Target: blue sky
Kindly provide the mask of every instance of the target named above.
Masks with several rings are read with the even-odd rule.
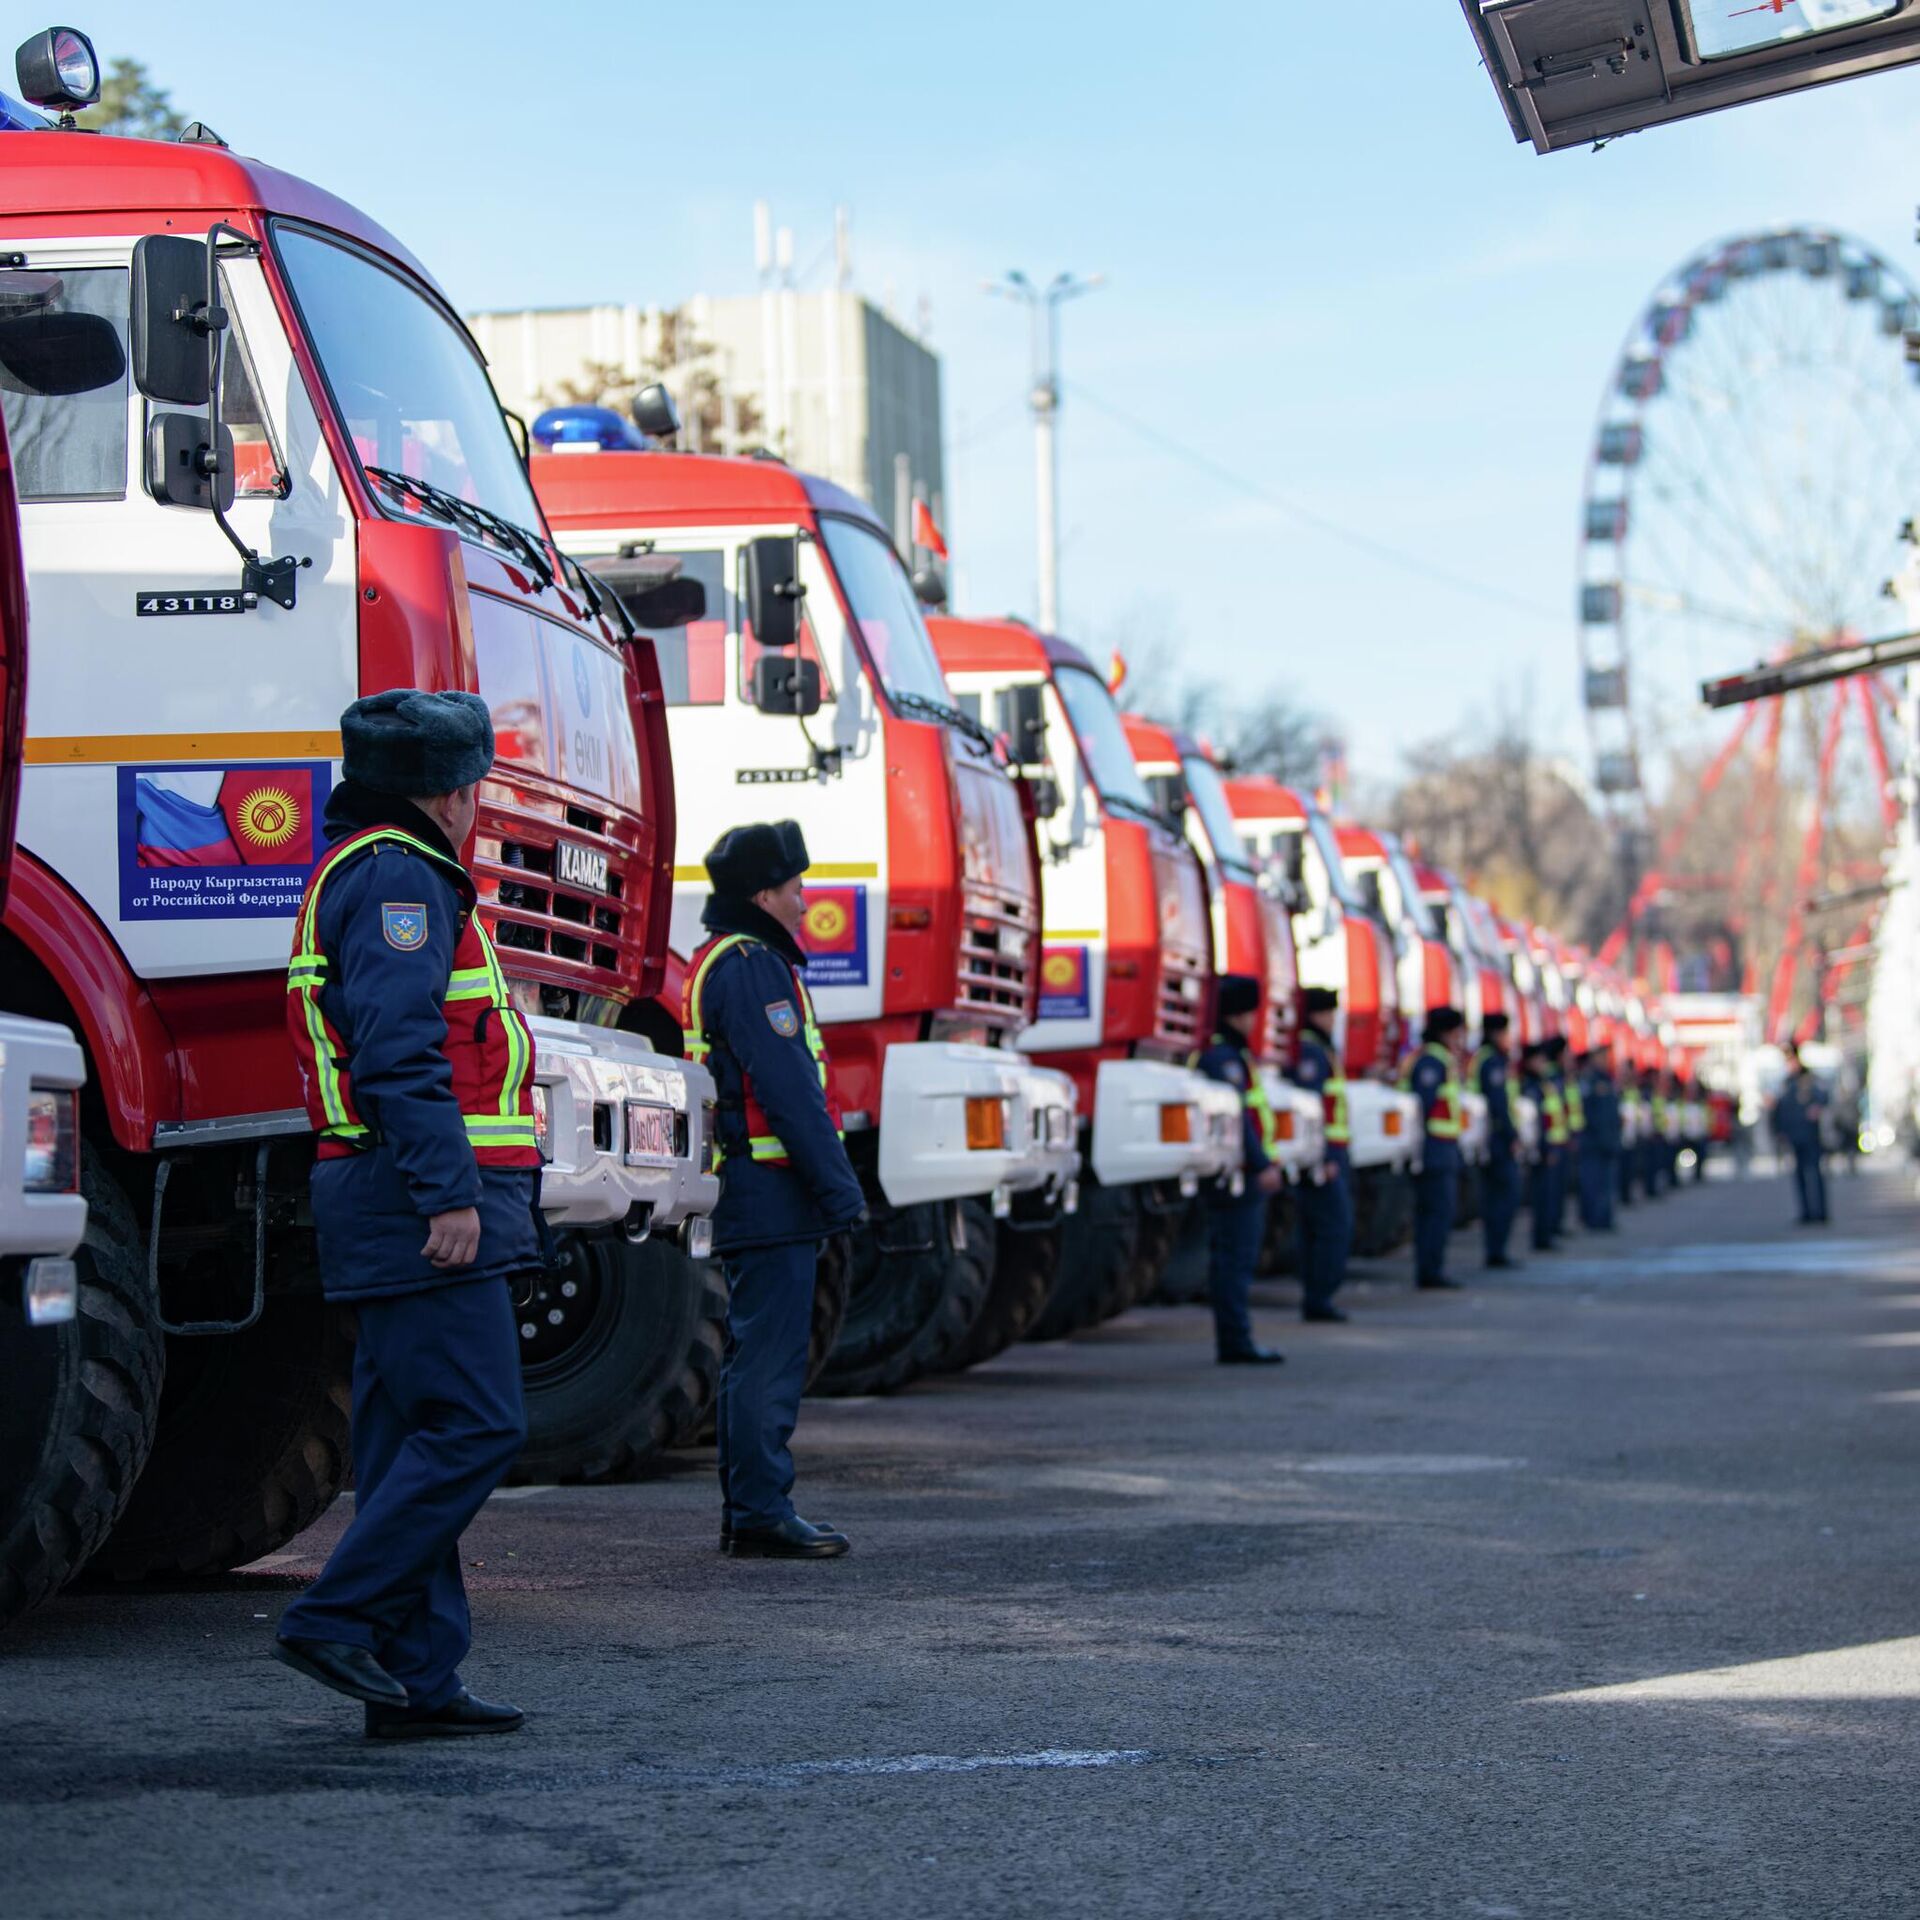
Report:
[[[1403,749],[1509,697],[1526,701],[1550,742],[1578,745],[1572,582],[1582,469],[1599,393],[1626,329],[1667,270],[1715,235],[1804,219],[1860,235],[1911,275],[1920,74],[1895,74],[1544,160],[1513,144],[1454,0],[1237,6],[704,7],[331,4],[264,35],[259,8],[206,0],[192,9],[99,4],[77,18],[103,53],[142,57],[179,106],[246,150],[345,194],[409,243],[464,309],[625,299],[663,304],[752,286],[751,203],[767,197],[804,263],[823,260],[836,203],[851,207],[857,284],[876,299],[891,284],[905,313],[926,295],[947,379],[950,527],[967,612],[1032,611],[1032,471],[1024,316],[978,289],[1007,267],[1107,273],[1110,285],[1065,314],[1063,624],[1091,645],[1161,643],[1203,673],[1255,688],[1279,682],[1337,720],[1360,777],[1390,778]],[[1493,591],[1477,596],[1354,551],[1289,516],[1288,499]],[[1132,416],[1197,457],[1155,446],[1115,415]]]

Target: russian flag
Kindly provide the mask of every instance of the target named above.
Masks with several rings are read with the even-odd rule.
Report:
[[[143,777],[136,782],[137,865],[147,868],[198,868],[244,865],[221,808],[196,802]]]

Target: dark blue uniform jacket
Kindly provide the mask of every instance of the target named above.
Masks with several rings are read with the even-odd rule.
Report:
[[[1208,1078],[1234,1087],[1242,1097],[1243,1169],[1248,1185],[1271,1163],[1257,1114],[1246,1105],[1245,1097],[1257,1069],[1242,1039],[1225,1030],[1217,1032],[1210,1043],[1197,1057],[1194,1065]],[[1231,1197],[1224,1185],[1219,1194]]]
[[[1779,1097],[1773,1113],[1775,1131],[1792,1146],[1806,1148],[1818,1145],[1820,1137],[1819,1119],[1825,1103],[1823,1092],[1817,1080],[1808,1074],[1788,1081]]]
[[[1476,1085],[1488,1104],[1490,1144],[1503,1152],[1511,1152],[1517,1133],[1512,1104],[1511,1067],[1506,1057],[1496,1050],[1487,1053],[1480,1063]]]
[[[335,1300],[396,1294],[521,1273],[542,1264],[533,1213],[537,1176],[529,1171],[478,1167],[468,1143],[444,1050],[444,1002],[458,933],[475,895],[438,864],[388,841],[350,858],[324,882],[317,919],[316,940],[332,962],[319,1004],[342,1039],[355,1103],[377,1142],[348,1157],[316,1162],[312,1193],[324,1291]],[[458,862],[438,824],[407,802],[342,782],[329,799],[323,828],[330,844],[370,826],[394,825]],[[422,1257],[430,1215],[470,1207],[481,1213],[481,1245],[474,1264],[442,1271]],[[384,936],[382,906],[389,902],[425,905],[426,939],[420,947],[398,950]]]
[[[702,988],[702,1017],[718,1094],[717,1131],[723,1153],[720,1196],[714,1215],[714,1251],[724,1255],[757,1247],[817,1241],[854,1225],[865,1209],[864,1195],[830,1115],[806,1036],[793,971],[806,964],[803,952],[777,921],[750,902],[714,895],[703,912],[703,925],[716,934],[746,933],[750,939],[715,962]],[[789,1165],[752,1160],[742,1096],[743,1080],[750,1080],[756,1098],[787,1152]]]
[[[1582,1075],[1580,1084],[1586,1125],[1578,1140],[1582,1150],[1590,1154],[1612,1155],[1622,1150],[1622,1125],[1618,1090],[1612,1075],[1604,1071],[1590,1070]]]
[[[1423,1119],[1430,1117],[1448,1077],[1449,1065],[1432,1053],[1424,1052],[1414,1061],[1410,1078],[1411,1089],[1420,1100]],[[1423,1145],[1422,1164],[1426,1171],[1444,1171],[1458,1168],[1462,1162],[1459,1139],[1435,1139],[1429,1136]]]

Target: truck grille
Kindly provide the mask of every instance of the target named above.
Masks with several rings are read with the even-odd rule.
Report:
[[[638,979],[640,957],[624,895],[625,871],[634,850],[606,816],[568,804],[559,820],[489,807],[476,848],[475,872],[484,898],[496,905],[492,935],[502,952],[543,955],[561,967],[537,970],[540,977],[574,978],[576,968],[608,976],[604,981],[578,983],[600,993],[615,991],[621,978]],[[606,858],[607,884],[603,893],[558,877],[558,840]]]
[[[982,1015],[997,1025],[1018,1026],[1026,1022],[1030,976],[1038,958],[1038,916],[1035,902],[1029,896],[969,886],[964,893],[957,973],[956,1010]]]
[[[1161,977],[1157,1010],[1156,1038],[1190,1052],[1201,1043],[1201,1015],[1205,999],[1206,962],[1197,956],[1163,949]]]

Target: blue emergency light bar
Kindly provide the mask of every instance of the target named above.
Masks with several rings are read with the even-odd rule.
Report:
[[[632,423],[611,409],[589,405],[572,405],[545,410],[532,422],[531,435],[538,445],[550,451],[593,450],[647,450],[649,443]]]

